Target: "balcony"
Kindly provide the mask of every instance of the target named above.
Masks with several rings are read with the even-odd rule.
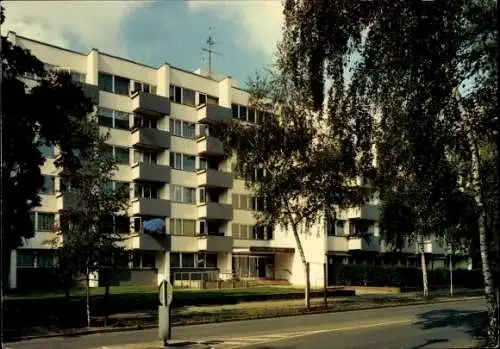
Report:
[[[233,242],[232,237],[228,236],[220,236],[207,235],[198,237],[198,250],[202,251],[217,252],[232,252]]]
[[[224,155],[224,151],[222,142],[218,138],[211,136],[205,136],[199,138],[196,140],[197,144],[197,154],[204,156],[220,156]]]
[[[133,200],[130,209],[130,214],[133,215],[159,216],[162,217],[166,216],[170,216],[171,212],[170,200],[158,199],[139,198]]]
[[[132,108],[133,112],[138,113],[154,116],[160,117],[170,114],[171,106],[170,104],[171,102],[169,98],[162,96],[155,95],[140,91],[138,91],[131,95],[132,101]]]
[[[88,83],[81,82],[79,83],[83,91],[85,96],[90,99],[92,103],[98,105],[99,103],[99,90],[97,85],[88,84]]]
[[[197,107],[197,122],[200,123],[207,123],[207,124],[227,121],[231,120],[232,116],[232,110],[221,106],[210,104],[205,104]]]
[[[379,220],[380,215],[378,206],[373,204],[364,204],[357,207],[349,208],[341,211],[339,215],[339,219],[347,220],[352,219],[358,219],[371,220],[375,221]]]
[[[327,237],[328,251],[332,251],[347,252],[348,250],[348,240],[346,236],[329,236]]]
[[[380,248],[379,237],[375,236],[371,236],[369,240],[369,242],[367,239],[363,238],[349,238],[348,241],[348,249],[351,250],[355,250],[369,252],[379,252]]]
[[[57,198],[57,209],[60,210],[66,210],[75,208],[78,204],[78,200],[77,193],[75,192],[60,192],[56,194]]]
[[[207,202],[209,203],[202,204],[197,207],[198,213],[198,219],[206,219],[221,220],[228,221],[233,219],[233,210],[232,205],[228,204],[219,203],[213,202]]]
[[[131,236],[126,247],[132,249],[136,249],[152,251],[167,251],[171,249],[171,235],[165,234],[152,235],[144,233],[139,233],[141,234]]]
[[[209,169],[205,170],[197,170],[198,186],[201,187],[214,187],[228,189],[232,188],[232,184],[233,180],[231,173],[222,172],[214,169]]]
[[[160,182],[169,183],[171,176],[171,171],[170,167],[164,165],[144,163],[138,163],[132,166],[132,178],[135,182],[139,180],[144,181]]]
[[[170,133],[166,131],[154,128],[137,128],[132,130],[132,147],[140,147],[154,149],[166,149],[170,148]]]

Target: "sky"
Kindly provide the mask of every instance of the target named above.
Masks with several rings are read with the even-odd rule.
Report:
[[[218,75],[229,76],[238,81],[239,87],[244,87],[248,78],[254,76],[256,71],[272,64],[276,45],[280,39],[283,20],[281,0],[209,0],[193,1],[171,0],[149,1],[81,1],[60,0],[56,1],[4,1],[6,20],[2,28],[2,35],[11,30],[19,35],[86,53],[92,48],[118,56],[127,58],[146,64],[156,66],[165,63],[191,71],[201,68],[207,69],[208,65],[206,54],[200,48],[205,47],[210,28],[216,44],[214,50],[223,55],[214,57],[213,68]]]

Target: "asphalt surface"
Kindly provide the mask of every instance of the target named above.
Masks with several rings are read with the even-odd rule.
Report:
[[[187,342],[193,344],[177,346],[177,348],[203,348],[224,349],[237,348],[260,349],[327,349],[398,348],[419,349],[468,347],[473,341],[474,335],[483,328],[480,321],[486,309],[483,299],[423,305],[299,316],[179,327],[173,327],[172,334],[174,342]],[[157,340],[157,330],[136,331],[96,334],[77,337],[64,337],[8,343],[7,347],[11,349],[60,349],[64,348],[83,349],[93,348],[106,349],[145,349],[162,348],[161,342]]]

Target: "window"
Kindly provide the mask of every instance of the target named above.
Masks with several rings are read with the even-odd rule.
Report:
[[[196,193],[195,188],[191,188],[175,185],[170,185],[170,199],[175,202],[192,204],[196,203],[196,197],[195,199]]]
[[[113,128],[118,129],[129,130],[129,114],[125,112],[118,111],[106,108],[99,108],[98,115],[98,123],[100,126]]]
[[[256,113],[255,109],[251,108],[249,108],[248,111],[248,117],[247,121],[253,123],[257,122],[256,121]]]
[[[35,267],[35,256],[33,251],[30,251],[18,250],[17,255],[17,266],[20,267]]]
[[[71,77],[71,80],[74,82],[85,82],[85,74],[80,73],[71,71],[70,73]]]
[[[118,164],[127,165],[129,165],[130,161],[129,156],[129,149],[127,148],[118,147],[114,147],[114,157]]]
[[[239,194],[232,194],[232,205],[234,209],[240,209],[239,200]]]
[[[100,90],[108,92],[113,93],[113,77],[112,75],[99,72],[98,77],[98,86]]]
[[[157,152],[145,151],[137,151],[137,149],[134,153],[134,163],[136,163],[157,164],[158,153]]]
[[[206,104],[206,96],[207,98],[206,94],[199,93],[198,101],[198,105],[201,105]]]
[[[173,268],[180,268],[181,264],[180,263],[180,253],[176,252],[171,252],[170,255],[170,267]]]
[[[114,91],[116,94],[127,95],[129,94],[130,84],[130,80],[126,78],[118,76],[114,76]]]
[[[41,191],[42,194],[54,194],[55,188],[55,176],[43,175],[43,181],[44,179],[43,187]]]
[[[239,112],[238,117],[240,120],[246,121],[247,119],[247,108],[245,106],[241,106],[240,104],[239,108]]]
[[[198,169],[201,170],[207,170],[208,166],[207,161],[205,158],[200,157],[199,160],[199,165]]]
[[[201,203],[205,203],[206,201],[206,193],[204,188],[200,188],[199,191],[199,202]]]
[[[145,268],[154,268],[155,266],[155,255],[152,253],[143,253],[142,256],[142,267]]]
[[[172,119],[170,119],[170,132],[175,136],[184,137],[192,139],[195,139],[195,124],[184,121]]]
[[[113,128],[113,110],[106,108],[104,108],[100,107],[98,113],[98,124],[101,126]]]
[[[216,268],[217,266],[217,254],[213,253],[209,253],[200,252],[197,256],[197,264],[198,268]]]
[[[177,86],[171,85],[170,86],[170,100],[173,102],[178,103],[182,103],[182,88]]]
[[[237,104],[233,104],[231,105],[232,111],[232,117],[234,118],[238,118],[239,114],[239,109]]]
[[[156,118],[144,116],[136,115],[134,115],[134,121],[133,128],[151,128],[156,129],[157,127],[157,122]]]
[[[43,156],[48,158],[53,157],[54,157],[55,153],[54,152],[54,147],[52,144],[48,145],[43,140],[39,140],[39,144],[38,148],[42,155]]]
[[[73,191],[72,190],[71,184],[69,180],[62,178],[60,180],[60,192],[64,193],[69,192]]]
[[[183,99],[182,103],[187,105],[190,106],[195,106],[195,91],[188,89],[184,88],[183,91]]]
[[[193,253],[182,253],[181,258],[181,264],[183,268],[194,268],[195,266],[195,254]]]
[[[54,253],[51,251],[38,251],[37,254],[37,267],[46,268],[52,268],[54,265]]]
[[[252,206],[251,209],[255,211],[263,211],[264,209],[264,200],[261,198],[253,197],[251,198],[251,202]]]
[[[52,232],[54,227],[55,219],[55,214],[51,213],[45,213],[37,212],[37,231],[44,232]]]
[[[114,111],[114,128],[119,129],[128,130],[129,128],[129,114],[125,112],[118,111]]]
[[[170,152],[170,166],[175,169],[180,170],[194,172],[195,170],[195,156],[183,154],[178,153]]]
[[[194,236],[195,234],[195,226],[196,222],[195,220],[183,219],[172,218],[171,220],[170,218],[170,232],[172,235],[185,236]]]
[[[248,202],[249,200],[249,196],[247,195],[240,195],[240,209],[244,210],[248,210],[249,208]]]
[[[141,92],[151,93],[151,86],[148,84],[137,81],[134,81],[133,84],[133,88],[132,92],[135,93],[133,92],[143,91]]]
[[[135,185],[135,189],[134,193],[136,199],[137,198],[158,199],[159,195],[159,185],[154,183],[136,183]]]

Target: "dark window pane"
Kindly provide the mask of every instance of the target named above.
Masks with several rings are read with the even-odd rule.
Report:
[[[142,256],[142,267],[145,268],[154,268],[155,266],[155,255],[151,253],[144,253]]]
[[[195,156],[184,155],[183,164],[183,170],[186,171],[195,171]]]
[[[38,222],[37,231],[49,232],[53,231],[55,219],[55,215],[51,213],[44,213],[38,212],[38,216],[37,218]]]
[[[217,268],[217,254],[215,254],[209,253],[211,254],[206,254],[205,259],[206,257],[206,262],[205,264],[207,268]]]
[[[251,108],[249,108],[248,111],[248,122],[256,123],[254,122],[256,122],[255,109]]]
[[[188,89],[183,89],[183,103],[190,106],[195,106],[195,91]]]
[[[141,256],[140,252],[136,251],[133,251],[133,267],[136,268],[140,268],[141,264]]]
[[[180,266],[180,254],[176,252],[171,252],[170,255],[170,267],[173,268],[179,268]]]
[[[183,102],[182,101],[182,90],[181,88],[176,86],[175,89],[174,98],[174,102],[179,103]]]
[[[194,253],[182,253],[182,267],[185,268],[194,268],[195,266],[195,262]]]
[[[112,75],[107,74],[99,72],[98,79],[98,86],[100,90],[109,92],[113,92],[113,79]]]
[[[244,120],[246,121],[247,115],[247,108],[245,106],[241,106],[240,104],[239,109],[239,119]]]
[[[126,78],[117,76],[115,76],[115,84],[114,89],[116,94],[127,95],[129,94],[130,82],[130,80]]]
[[[115,124],[114,127],[118,129],[122,129],[127,130],[129,129],[129,114],[125,112],[115,111],[115,115],[114,116],[115,120]]]
[[[205,94],[201,94],[200,92],[199,97],[199,105],[206,104],[206,96]]]
[[[127,148],[115,147],[115,157],[116,161],[120,164],[128,165],[129,163],[129,149]]]
[[[38,267],[45,268],[50,268],[54,266],[54,253],[51,251],[38,251],[37,262]]]
[[[169,89],[170,100],[173,102],[175,101],[175,86],[171,85],[170,84]]]
[[[43,176],[44,182],[43,187],[41,192],[44,194],[54,194],[54,189],[55,177],[53,176],[49,176],[45,175]]]
[[[34,267],[34,260],[35,260],[33,251],[28,251],[18,250],[17,255],[17,266],[20,267]]]
[[[106,108],[99,108],[98,117],[98,124],[101,126],[109,127],[113,127],[113,110]]]
[[[232,104],[232,117],[234,118],[238,118],[239,113],[238,109],[238,105],[236,104]]]
[[[47,157],[53,157],[54,155],[54,146],[52,145],[46,145],[44,141],[40,141],[40,144],[38,148],[42,155],[42,156]]]

